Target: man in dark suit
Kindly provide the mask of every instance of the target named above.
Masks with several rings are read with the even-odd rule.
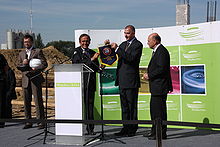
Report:
[[[19,54],[18,59],[18,67],[22,72],[22,86],[24,99],[25,117],[27,119],[31,119],[31,107],[32,95],[33,93],[36,108],[37,118],[38,119],[44,119],[44,109],[42,95],[42,86],[41,84],[45,81],[41,72],[42,71],[47,67],[47,63],[45,58],[41,49],[34,48],[33,43],[33,37],[30,35],[25,35],[23,41],[24,41],[24,45],[26,49],[21,51]],[[39,59],[40,63],[41,64],[36,64],[36,67],[31,67],[29,66],[29,62],[34,59]],[[32,127],[32,123],[26,123],[23,129],[27,129]],[[39,130],[44,128],[44,124],[39,122],[38,126]]]
[[[8,66],[5,66],[6,81],[5,84],[6,91],[6,95],[5,99],[6,99],[5,103],[6,107],[5,105],[6,116],[4,117],[8,118],[12,118],[12,106],[11,102],[13,99],[17,99],[15,88],[16,88],[16,79],[14,71],[7,65]]]
[[[151,49],[153,49],[153,54],[148,66],[147,73],[144,74],[144,78],[148,80],[149,80],[149,85],[151,94],[150,107],[151,120],[154,121],[158,118],[165,121],[167,120],[167,110],[166,106],[167,94],[173,90],[170,72],[170,56],[168,50],[161,44],[161,40],[160,36],[156,33],[152,33],[148,38],[148,44]],[[147,136],[149,140],[155,140],[156,138],[156,129],[154,123],[151,129],[151,132],[144,135],[146,138]],[[162,138],[166,140],[167,136],[166,131],[167,131],[167,127],[166,125],[162,125]]]
[[[137,112],[138,90],[140,86],[139,67],[140,60],[142,53],[143,46],[141,42],[136,39],[135,34],[135,30],[134,26],[130,25],[129,25],[125,27],[124,31],[124,35],[126,39],[126,41],[125,41],[120,44],[118,48],[116,43],[111,44],[112,48],[115,48],[116,53],[117,53],[119,58],[116,73],[116,81],[115,86],[119,86],[122,114],[122,120],[138,120],[137,113]],[[120,132],[114,134],[117,136],[134,136],[138,128],[138,124],[124,124],[123,127]]]
[[[5,67],[7,66],[7,62],[3,54],[0,53],[0,119],[7,118],[6,113],[7,113],[5,109],[6,105],[6,90],[7,92],[6,85],[6,78]],[[0,128],[3,128],[5,126],[5,122],[0,122]]]
[[[99,69],[99,64],[98,60],[99,54],[92,50],[88,48],[91,40],[89,35],[85,34],[82,34],[79,38],[79,40],[80,46],[76,48],[73,50],[72,61],[73,64],[78,63],[83,63],[92,69],[95,72],[89,73],[85,73],[83,74],[84,92],[84,97],[85,111],[86,119],[89,120],[94,120],[94,116],[93,112],[94,106],[94,102],[96,87],[96,73]],[[86,130],[87,128],[87,134],[85,135],[93,135],[97,134],[94,131],[94,124],[88,124]]]

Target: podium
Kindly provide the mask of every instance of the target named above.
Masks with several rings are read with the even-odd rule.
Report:
[[[83,83],[83,74],[88,73],[94,72],[93,70],[84,64],[61,64],[59,65],[55,65],[54,80],[55,78],[55,119],[59,119],[82,120],[84,119],[84,100],[83,102],[84,95],[83,88],[84,90]],[[79,124],[73,123],[75,124],[67,123],[56,123],[55,127],[56,143],[56,144],[77,145],[83,145],[86,141],[85,133],[84,133],[86,129],[84,124]]]

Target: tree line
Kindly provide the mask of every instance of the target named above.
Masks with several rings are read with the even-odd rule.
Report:
[[[51,46],[55,46],[53,47],[55,48],[61,52],[66,56],[71,57],[72,53],[72,51],[75,47],[75,42],[73,41],[64,41],[60,40],[58,41],[54,41],[48,42],[45,46],[42,39],[40,33],[39,33],[36,38],[35,41],[35,47],[38,48],[43,48]]]

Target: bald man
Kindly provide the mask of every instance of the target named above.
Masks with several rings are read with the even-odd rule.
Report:
[[[171,91],[173,90],[170,72],[170,56],[168,51],[161,43],[161,37],[156,33],[151,33],[148,38],[148,42],[149,48],[153,49],[152,57],[150,61],[148,66],[147,73],[144,74],[144,78],[149,81],[149,85],[151,94],[150,107],[151,120],[154,121],[158,118],[165,121],[167,120],[167,110],[166,106],[167,94]],[[151,132],[144,135],[146,138],[147,136],[149,140],[155,140],[156,138],[156,129],[155,125],[152,125]],[[166,125],[162,125],[162,138],[166,140],[167,136],[166,131],[167,131],[167,127]]]

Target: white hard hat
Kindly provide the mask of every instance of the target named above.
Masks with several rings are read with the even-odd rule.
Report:
[[[31,68],[35,68],[41,65],[42,64],[40,59],[31,59],[29,63],[29,65]]]

